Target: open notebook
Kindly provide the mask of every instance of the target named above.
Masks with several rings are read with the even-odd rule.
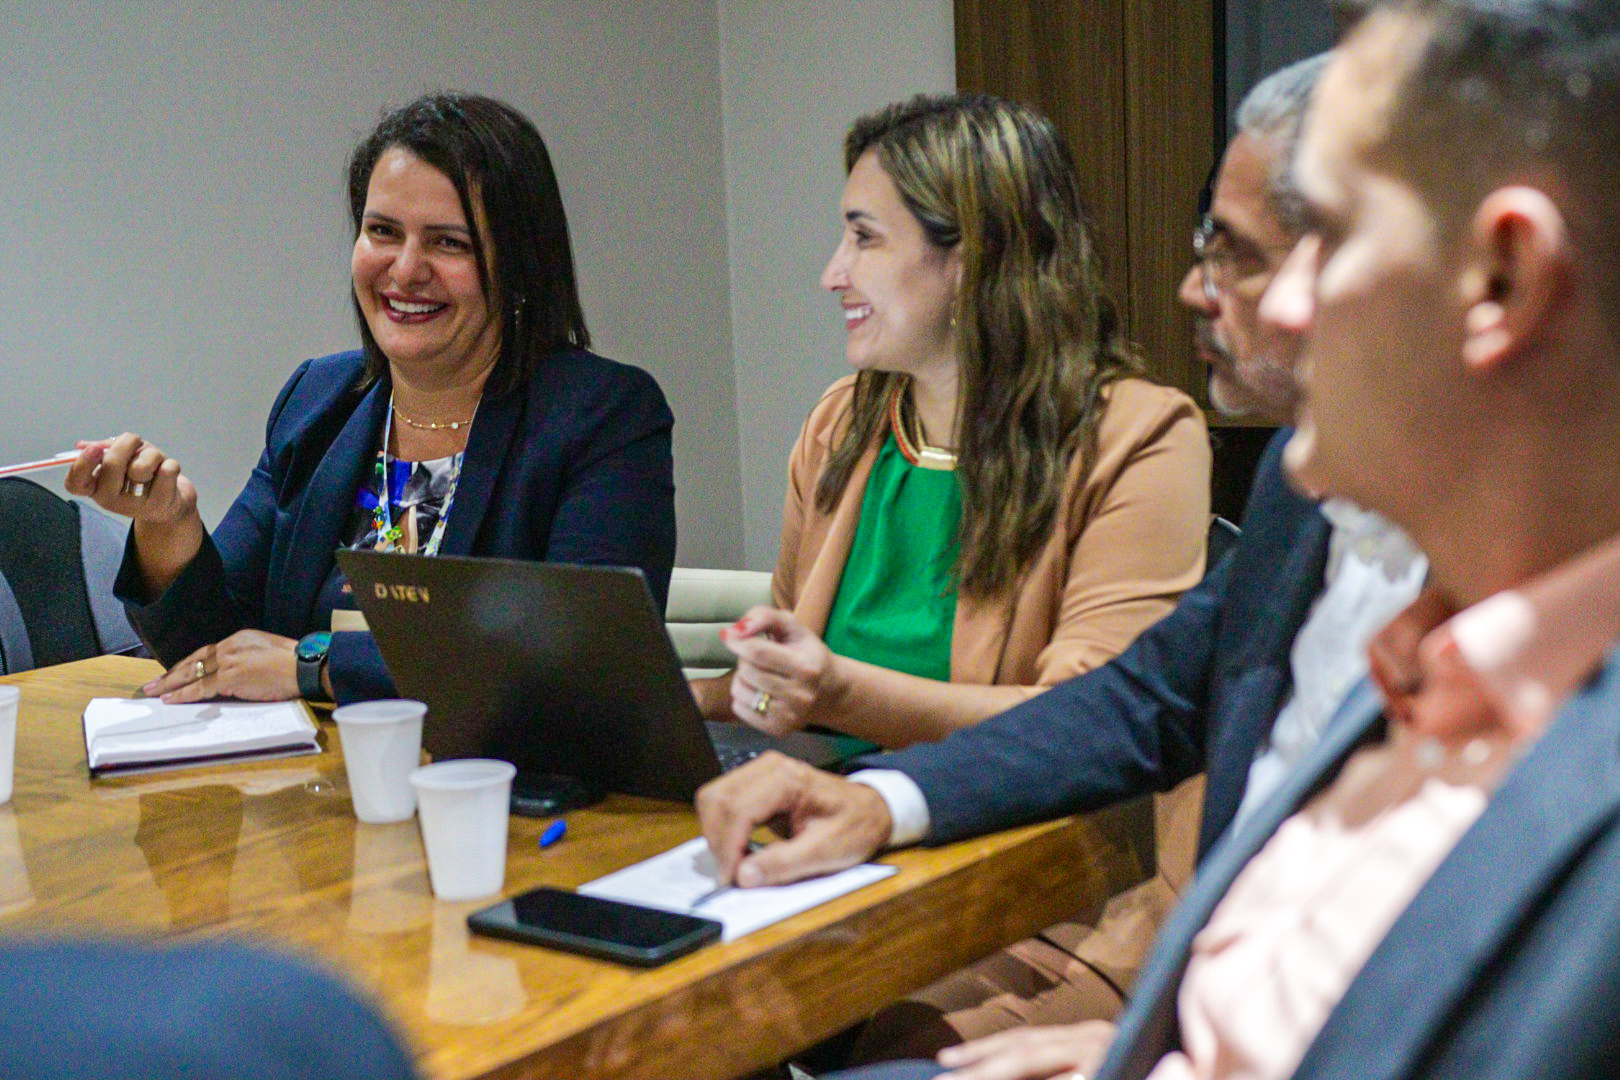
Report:
[[[89,703],[83,716],[87,763],[92,774],[151,770],[224,762],[319,753],[317,729],[309,709],[302,701],[262,702],[218,701],[169,706],[156,699],[96,698]]]

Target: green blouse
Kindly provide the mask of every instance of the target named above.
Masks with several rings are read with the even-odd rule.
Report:
[[[956,472],[914,466],[903,457],[891,433],[880,449],[863,494],[858,524],[823,639],[834,653],[894,670],[948,682],[957,593],[955,576],[961,501]]]

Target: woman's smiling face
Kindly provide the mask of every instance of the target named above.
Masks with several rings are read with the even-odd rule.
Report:
[[[873,152],[859,158],[847,180],[841,203],[844,221],[844,236],[822,275],[822,285],[839,296],[848,332],[847,359],[858,369],[911,372],[940,363],[955,365],[951,319],[960,273],[960,257],[956,249],[943,250],[929,241],[919,220],[906,207],[893,181],[884,171]]]
[[[451,178],[401,147],[393,147],[381,155],[370,177],[360,229],[353,248],[352,271],[356,298],[373,338],[391,364],[427,371],[437,368],[447,371],[493,364],[499,345],[500,322],[485,300],[470,226]],[[484,243],[486,258],[493,260],[487,238]]]

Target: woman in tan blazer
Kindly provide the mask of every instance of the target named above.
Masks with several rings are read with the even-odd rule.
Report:
[[[938,738],[1106,661],[1164,614],[1203,571],[1210,455],[1202,414],[1184,393],[1147,382],[1118,327],[1082,216],[1073,163],[1049,122],[1024,106],[982,95],[944,95],[897,103],[855,122],[845,142],[844,235],[821,279],[842,305],[854,374],[836,382],[812,411],[793,450],[772,608],[755,608],[725,634],[739,665],[730,676],[693,684],[709,718],[734,718],[776,734],[818,724],[889,747]]]

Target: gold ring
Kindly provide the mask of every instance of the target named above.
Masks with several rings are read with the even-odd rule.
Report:
[[[772,696],[769,692],[760,691],[752,705],[753,711],[762,716],[767,714]]]
[[[200,681],[208,675],[204,660],[198,659],[194,665],[194,681]]]

